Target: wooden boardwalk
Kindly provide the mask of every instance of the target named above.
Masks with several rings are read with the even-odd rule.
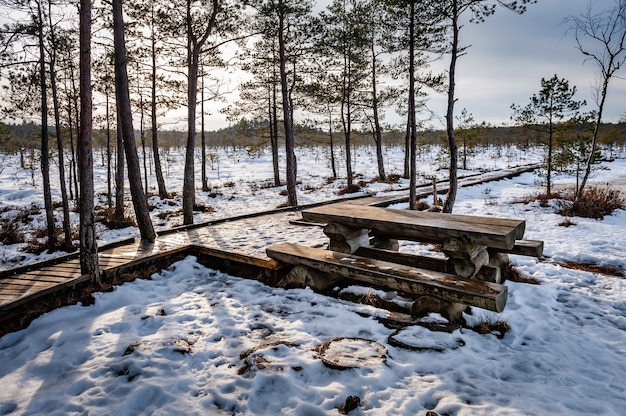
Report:
[[[306,207],[293,208],[246,215],[235,218],[228,218],[160,233],[155,242],[151,243],[142,242],[137,239],[130,239],[99,248],[99,265],[104,280],[116,275],[157,263],[162,267],[188,254],[201,255],[206,258],[219,259],[221,264],[228,266],[233,263],[269,270],[276,270],[279,264],[263,255],[256,256],[238,253],[214,232],[217,226],[221,224],[225,227],[235,221],[247,220],[279,213],[294,212]],[[59,295],[89,282],[89,276],[81,275],[78,254],[74,253],[54,259],[6,271],[0,272],[0,330],[3,321],[20,314],[29,308],[31,304],[51,295]],[[360,203],[381,206],[404,202],[409,199],[405,196],[380,198],[372,197],[359,198]],[[524,168],[489,175],[488,180],[496,180],[516,175],[535,167]],[[477,176],[460,180],[459,186],[468,186],[485,180]],[[420,197],[430,194],[431,187],[428,185],[423,187],[419,193]],[[444,192],[447,188],[444,183],[437,191]],[[264,253],[264,248],[258,250]]]
[[[78,286],[89,281],[89,275],[81,275],[80,262],[77,254],[74,254],[17,269],[4,272],[0,275],[0,319],[10,311],[38,298]],[[153,255],[157,255],[168,248],[174,248],[178,242],[171,239],[165,238],[159,244],[149,248],[133,239],[124,241],[128,244],[104,248],[99,254],[100,269],[104,276],[121,267],[128,267],[132,263]]]

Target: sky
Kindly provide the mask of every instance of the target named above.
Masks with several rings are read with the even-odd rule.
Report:
[[[551,0],[539,0],[537,4],[529,5],[526,13],[521,16],[502,8],[481,24],[468,23],[462,28],[461,42],[472,45],[465,56],[460,58],[457,65],[457,109],[467,108],[477,121],[487,121],[495,125],[505,122],[510,123],[511,104],[526,105],[532,95],[540,91],[542,78],[548,79],[555,75],[568,80],[571,86],[578,87],[575,99],[588,101],[587,111],[596,108],[593,94],[598,68],[591,62],[585,62],[582,53],[577,49],[573,33],[564,21],[569,16],[579,16],[591,4],[593,10],[607,9],[615,3],[610,0]],[[610,83],[604,120],[616,122],[626,114],[626,80],[614,78]],[[440,114],[445,114],[445,97],[432,96],[430,106]],[[444,65],[449,65],[449,57],[444,57]]]
[[[511,125],[511,104],[526,105],[532,95],[539,92],[542,78],[550,79],[554,74],[569,81],[571,87],[576,85],[578,92],[574,99],[587,101],[586,111],[596,109],[593,93],[598,69],[592,62],[585,62],[583,55],[577,50],[573,34],[564,21],[568,16],[579,16],[591,4],[595,11],[612,7],[614,0],[538,0],[537,4],[529,5],[526,14],[519,15],[501,7],[482,24],[467,23],[462,27],[461,38],[462,45],[472,45],[457,63],[456,112],[457,116],[465,107],[477,123],[485,121],[495,126]],[[626,116],[626,80],[615,77],[611,80],[603,121],[616,122]],[[444,94],[431,92],[428,103],[429,107],[439,118],[431,123],[434,128],[443,128],[447,100]],[[207,123],[209,131],[226,127],[230,124],[219,110],[224,104],[207,105]],[[186,108],[168,114],[167,128],[186,129]],[[434,63],[432,69],[438,71],[447,71],[449,63],[449,54]],[[403,125],[405,120],[388,110],[386,122]],[[235,73],[232,83],[237,84],[249,79],[248,75]],[[316,1],[315,12],[321,10],[330,0]],[[237,98],[233,92],[226,97],[231,102]],[[626,74],[623,70],[617,74],[626,78]]]
[[[591,4],[593,10],[599,11],[612,7],[614,0],[539,0],[536,4],[529,5],[525,14],[520,15],[501,7],[483,23],[478,24],[466,22],[461,30],[461,44],[471,46],[457,62],[457,77],[455,114],[460,114],[465,107],[477,123],[487,122],[495,126],[511,125],[511,104],[525,105],[530,101],[530,97],[540,91],[542,78],[551,79],[555,74],[569,82],[570,87],[576,86],[577,92],[574,99],[587,101],[586,112],[596,108],[593,92],[598,69],[592,62],[585,62],[582,53],[577,49],[573,34],[565,20],[569,16],[580,16]],[[626,115],[626,80],[613,78],[610,85],[603,121],[617,122]],[[439,118],[431,122],[433,128],[445,128],[446,95],[430,91],[428,106]],[[209,118],[212,127],[224,127],[228,125],[223,115],[215,111]],[[447,55],[432,65],[433,70],[447,72],[450,57]],[[388,110],[386,122],[402,125],[405,120]],[[330,0],[316,1],[315,12],[321,10]],[[622,71],[617,74],[626,77],[626,73]]]

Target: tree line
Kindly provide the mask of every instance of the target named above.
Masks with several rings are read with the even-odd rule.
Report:
[[[61,169],[61,184],[78,182],[81,218],[81,250],[93,261],[97,249],[93,232],[93,164],[94,122],[104,128],[108,148],[125,149],[116,153],[116,192],[123,189],[123,168],[126,164],[134,209],[142,239],[151,241],[156,237],[148,213],[146,194],[146,162],[142,166],[137,152],[151,143],[159,196],[168,197],[159,155],[159,142],[168,110],[186,108],[186,153],[182,195],[184,224],[192,224],[195,201],[195,154],[199,135],[202,158],[202,187],[206,187],[205,163],[207,138],[204,107],[207,102],[220,100],[230,84],[223,79],[233,67],[250,73],[251,80],[239,85],[240,100],[225,110],[232,121],[243,117],[264,125],[272,151],[275,183],[282,183],[278,163],[278,150],[285,151],[288,205],[297,205],[295,139],[298,124],[315,124],[325,131],[332,151],[339,140],[345,149],[347,186],[354,185],[350,151],[356,135],[369,134],[376,145],[379,178],[385,180],[382,145],[387,130],[384,114],[391,108],[406,116],[404,173],[411,181],[410,207],[415,209],[416,151],[424,121],[431,117],[424,100],[431,92],[447,93],[446,134],[449,163],[450,187],[443,210],[451,213],[455,204],[459,155],[455,90],[457,61],[469,48],[462,41],[463,21],[482,22],[501,7],[522,14],[535,0],[332,0],[325,9],[315,14],[312,0],[114,0],[105,3],[82,0],[74,12],[75,4],[48,0],[0,0],[8,22],[0,32],[0,75],[5,81],[3,118],[38,120],[40,127],[41,168],[48,225],[49,251],[58,247],[49,186],[49,141],[55,140],[61,168],[65,160],[64,144],[70,148],[70,169]],[[625,1],[616,0],[613,9],[569,19],[582,54],[595,60],[605,81],[598,97],[605,97],[609,82],[623,62]],[[428,64],[439,57],[450,60],[446,74],[432,74]],[[68,215],[64,214],[65,249],[71,249]],[[533,117],[515,118],[530,125],[546,124]],[[602,100],[595,115],[595,126],[602,125]],[[599,43],[609,54],[589,48],[587,41]],[[591,155],[595,154],[599,133],[593,135]],[[95,274],[93,264],[84,267]]]

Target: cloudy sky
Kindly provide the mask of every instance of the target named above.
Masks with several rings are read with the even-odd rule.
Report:
[[[584,62],[584,57],[576,47],[575,39],[564,20],[569,16],[579,16],[591,4],[593,10],[599,11],[613,6],[615,0],[544,0],[539,0],[537,4],[529,5],[526,14],[518,15],[502,8],[481,24],[466,23],[461,33],[463,43],[472,45],[467,54],[458,60],[457,73],[457,114],[466,107],[477,121],[487,121],[495,125],[510,124],[511,104],[526,105],[533,94],[538,93],[541,87],[540,82],[542,78],[550,78],[556,74],[569,81],[570,86],[576,86],[578,91],[575,99],[588,101],[587,110],[596,108],[593,93],[598,68],[591,62]],[[605,120],[616,122],[622,117],[626,117],[626,80],[614,78],[611,82],[605,112]],[[445,96],[432,96],[429,106],[439,114],[445,114]],[[448,65],[449,57],[445,57],[441,65]],[[626,78],[626,73],[622,69],[621,76]]]
[[[577,87],[576,100],[586,100],[588,104],[585,110],[596,109],[593,93],[598,69],[592,62],[584,62],[584,57],[576,47],[575,40],[569,24],[565,21],[568,16],[579,16],[590,6],[596,11],[612,8],[616,0],[538,0],[537,4],[529,5],[526,14],[519,15],[504,8],[500,8],[482,24],[465,23],[461,31],[461,45],[471,45],[466,54],[459,59],[457,66],[457,81],[455,114],[459,115],[463,108],[467,109],[478,123],[485,121],[495,126],[511,125],[511,104],[526,105],[532,95],[539,92],[542,78],[551,79],[555,74]],[[626,117],[626,69],[620,72],[625,79],[612,78],[603,120],[614,122]],[[432,91],[427,105],[439,118],[429,124],[435,128],[444,128],[447,97]],[[211,118],[212,128],[226,127],[227,123],[219,112],[214,112]],[[431,69],[438,71],[447,71],[450,57],[446,55],[439,61],[434,63]],[[391,109],[386,115],[387,122],[399,125],[404,125],[404,118],[391,113]],[[317,0],[315,6],[315,12],[322,10],[332,0]]]

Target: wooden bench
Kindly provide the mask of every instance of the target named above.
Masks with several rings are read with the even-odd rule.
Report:
[[[311,248],[290,244],[281,244],[267,249],[268,256],[282,262],[318,271],[326,275],[334,275],[421,296],[436,298],[451,303],[470,305],[498,312],[502,311],[506,305],[507,287],[501,284],[502,268],[508,262],[508,253],[541,257],[543,250],[543,242],[535,240],[523,240],[525,222],[520,220],[392,209],[346,203],[340,203],[302,210],[302,222],[309,224],[326,224],[323,231],[330,239],[328,250]],[[408,240],[438,244],[447,258],[434,258],[398,252],[398,240]]]
[[[288,264],[301,265],[327,273],[374,285],[417,295],[427,295],[453,302],[474,305],[485,309],[501,312],[506,304],[508,288],[504,285],[459,277],[445,273],[400,265],[394,263],[371,259],[355,255],[335,252],[320,248],[314,248],[288,243],[282,243],[265,249],[268,256]]]

